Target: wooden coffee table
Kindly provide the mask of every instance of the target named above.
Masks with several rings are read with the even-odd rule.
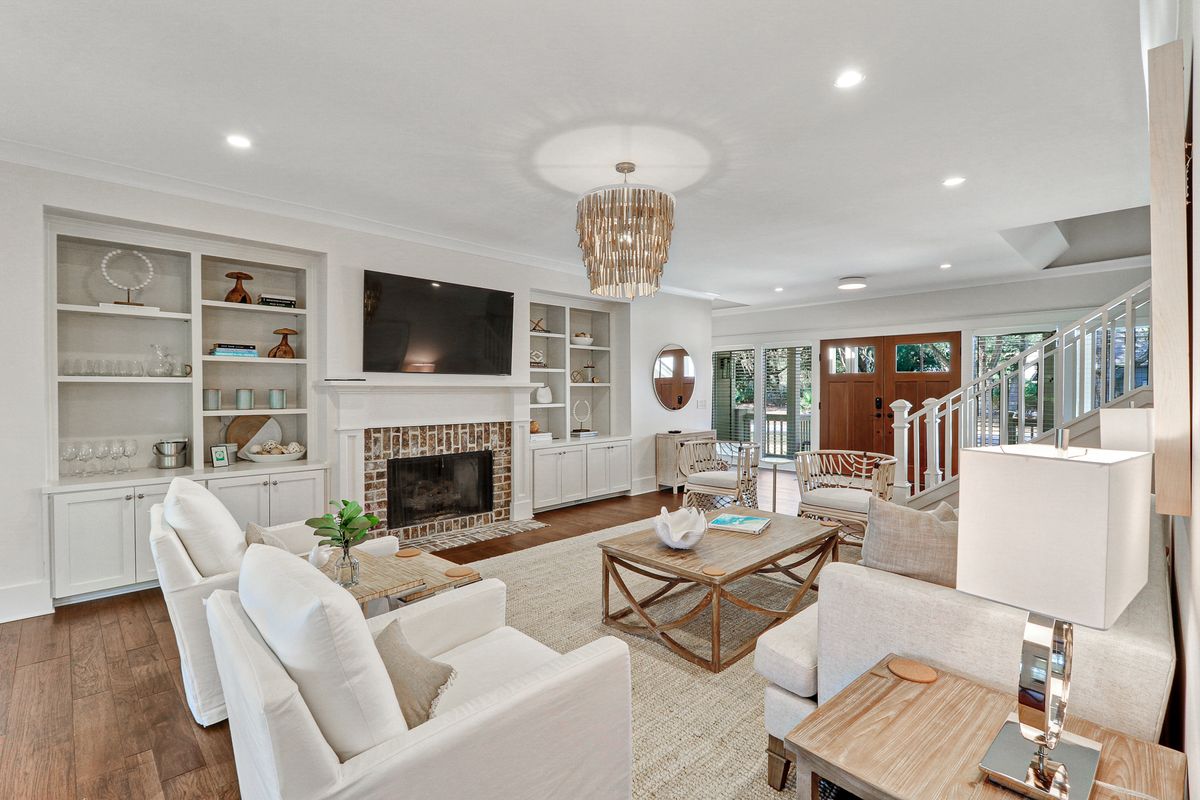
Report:
[[[458,567],[452,562],[428,553],[406,558],[392,555],[380,556],[363,552],[356,548],[353,552],[360,562],[360,583],[346,589],[362,608],[365,616],[369,601],[385,597],[398,597],[406,602],[413,602],[450,588],[454,588],[481,580],[477,571],[465,576],[446,576],[446,571]],[[329,561],[320,570],[332,578],[335,562],[339,554],[336,550]]]
[[[710,520],[723,513],[745,514],[770,517],[773,522],[758,536],[710,529],[698,545],[690,550],[674,550],[662,544],[652,529],[600,542],[602,569],[603,623],[629,633],[658,637],[672,652],[715,673],[736,662],[754,648],[758,635],[794,615],[825,564],[836,555],[840,526],[828,526],[817,521],[736,506],[706,513]],[[790,601],[781,609],[767,609],[737,595],[730,585],[752,574],[780,574],[799,585]],[[721,656],[721,599],[766,618],[763,627],[726,659]],[[681,644],[671,633],[690,623],[711,606],[712,611],[710,653],[700,655]],[[696,605],[669,621],[656,619],[649,610],[665,599],[697,586],[704,589]],[[661,582],[662,586],[644,597],[636,598],[621,575],[622,570]],[[610,584],[614,584],[629,606],[614,611],[610,610]],[[808,575],[802,578],[793,570],[813,561]],[[639,622],[623,621],[633,615]]]

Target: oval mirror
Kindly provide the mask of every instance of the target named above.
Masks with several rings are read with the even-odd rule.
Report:
[[[679,345],[672,344],[663,347],[656,358],[653,370],[653,378],[655,394],[660,404],[668,410],[678,410],[684,408],[691,399],[695,385],[695,366],[692,358],[686,349]]]

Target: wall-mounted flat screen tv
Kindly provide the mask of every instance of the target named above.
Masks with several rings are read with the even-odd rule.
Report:
[[[500,375],[511,375],[514,293],[367,270],[364,278],[363,372],[379,372]]]

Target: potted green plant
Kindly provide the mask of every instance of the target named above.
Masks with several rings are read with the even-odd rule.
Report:
[[[334,564],[334,580],[344,587],[350,587],[359,583],[360,567],[358,559],[351,554],[351,547],[366,538],[369,529],[379,524],[379,518],[372,514],[365,514],[359,503],[343,499],[329,503],[338,511],[306,520],[305,525],[315,529],[313,535],[323,537],[318,544],[341,548],[342,554]]]

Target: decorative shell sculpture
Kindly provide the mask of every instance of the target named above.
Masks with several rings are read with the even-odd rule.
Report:
[[[274,440],[268,440],[260,444],[253,445],[249,448],[249,452],[253,454],[270,455],[282,455],[300,453],[304,452],[304,447],[297,442],[291,442],[285,446]]]

